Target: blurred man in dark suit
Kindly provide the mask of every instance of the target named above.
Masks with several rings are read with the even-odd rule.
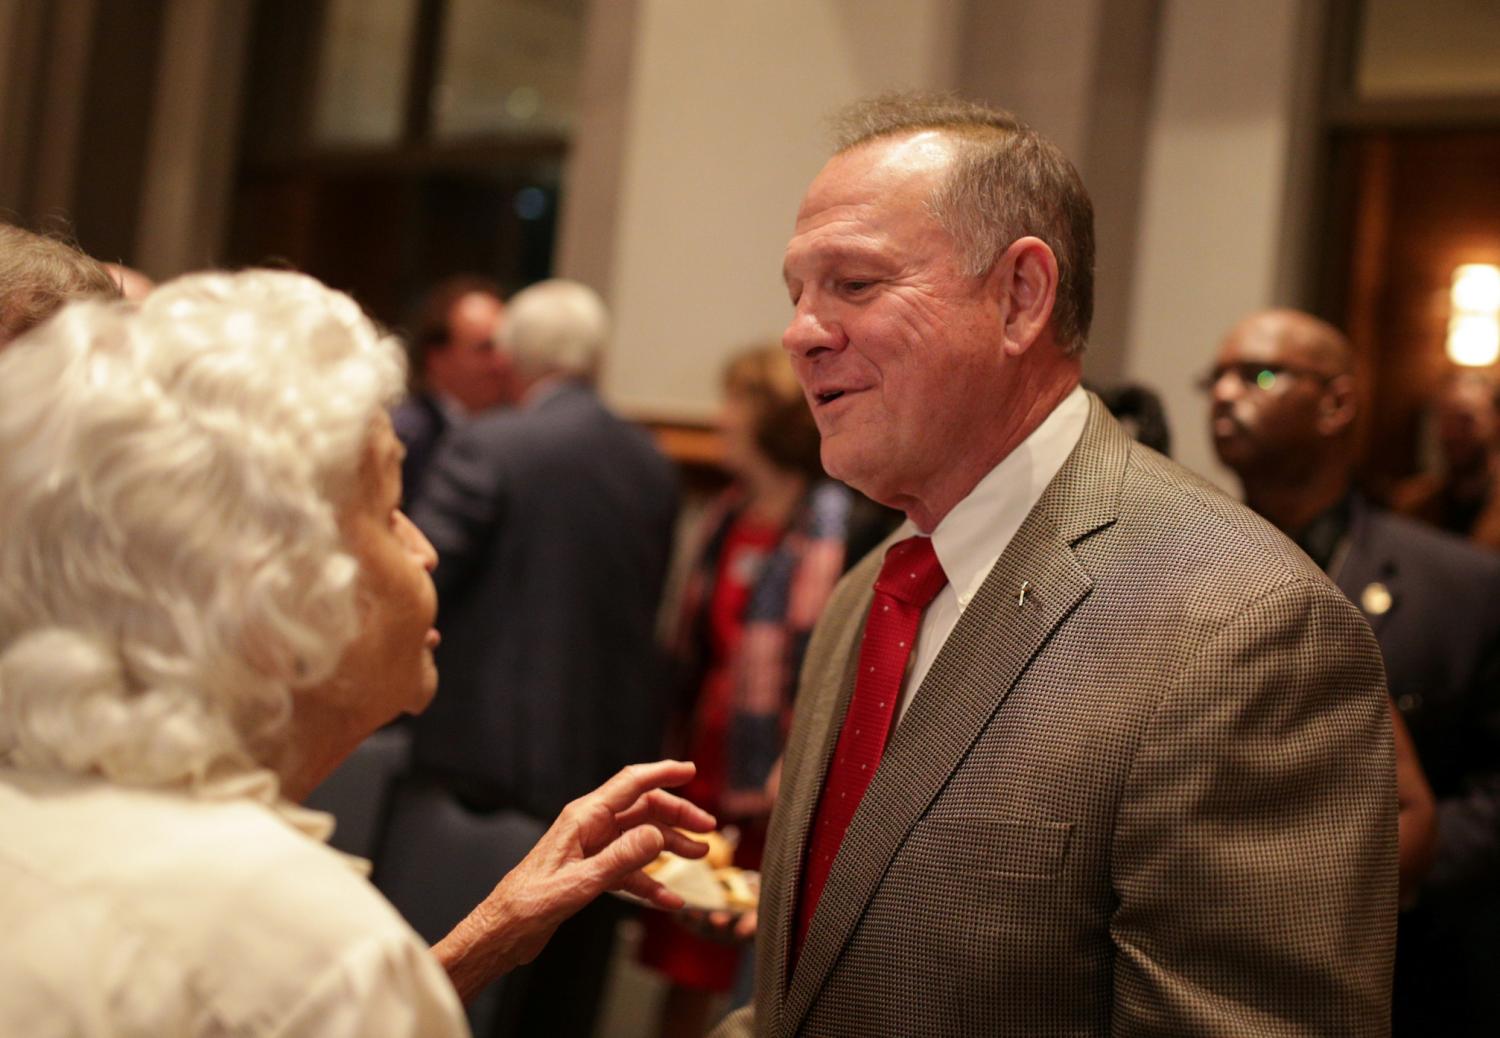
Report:
[[[503,309],[498,287],[486,278],[462,275],[441,282],[428,291],[417,308],[407,340],[410,392],[392,412],[393,427],[407,452],[403,465],[403,499],[410,505],[419,497],[428,465],[445,433],[454,425],[502,403],[509,392],[509,368],[495,341]]]
[[[1283,310],[1250,315],[1230,332],[1205,383],[1212,398],[1212,432],[1219,457],[1243,482],[1247,503],[1295,540],[1363,611],[1381,646],[1391,696],[1407,726],[1436,800],[1436,847],[1422,833],[1420,775],[1414,758],[1403,769],[1402,874],[1405,909],[1400,921],[1394,1022],[1398,1035],[1485,1034],[1500,1016],[1500,760],[1500,557],[1376,506],[1353,491],[1354,444],[1362,372],[1344,335],[1308,314]]]
[[[508,305],[497,343],[511,374],[506,406],[456,428],[438,450],[411,516],[438,550],[441,695],[413,726],[415,763],[475,811],[512,810],[544,820],[632,760],[650,756],[660,746],[665,707],[654,629],[676,514],[676,473],[644,432],[618,418],[601,402],[592,385],[609,327],[604,305],[592,290],[576,282],[551,280],[524,289]],[[535,966],[531,994],[517,1033],[588,1034],[607,963],[615,915],[605,903],[572,919]]]

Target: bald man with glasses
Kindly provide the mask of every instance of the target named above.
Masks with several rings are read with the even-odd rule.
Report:
[[[1500,971],[1500,557],[1382,509],[1355,492],[1355,430],[1363,387],[1361,371],[1347,339],[1335,327],[1302,312],[1278,310],[1254,314],[1231,329],[1202,385],[1211,398],[1211,432],[1219,458],[1241,478],[1247,504],[1289,535],[1363,611],[1380,644],[1396,715],[1402,899],[1393,1018],[1394,1034],[1486,1034],[1500,1015],[1495,979]]]

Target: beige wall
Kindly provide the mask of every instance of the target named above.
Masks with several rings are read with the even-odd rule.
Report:
[[[960,88],[966,94],[1010,109],[1049,137],[1080,165],[1087,147],[1091,90],[1103,0],[1052,0],[1043,4],[1030,0],[987,0],[969,4],[960,44]]]
[[[729,352],[752,338],[777,335],[788,313],[778,276],[781,254],[801,192],[826,155],[820,120],[840,103],[873,91],[902,86],[954,87],[1016,110],[1069,150],[1095,197],[1099,223],[1098,310],[1088,366],[1091,379],[1142,381],[1163,392],[1181,461],[1229,485],[1214,462],[1196,379],[1224,328],[1247,310],[1297,299],[1317,64],[1321,49],[1316,0],[951,0],[768,0],[755,4],[703,4],[687,0],[634,0],[634,25],[618,35],[630,59],[615,58],[619,97],[594,84],[595,106],[611,107],[612,159],[573,170],[569,204],[597,219],[564,223],[563,270],[585,275],[605,292],[617,314],[617,339],[605,376],[606,393],[635,415],[705,418],[715,406],[717,370]],[[592,136],[586,133],[577,155],[588,155]]]
[[[1086,360],[1086,378],[1105,383],[1119,379],[1123,368],[1132,291],[1142,177],[1158,48],[1160,0],[970,0],[962,32],[959,89],[967,95],[1012,109],[1058,144],[1072,158],[1090,192],[1096,211],[1096,270],[1095,313]]]
[[[1122,375],[1155,386],[1164,396],[1178,460],[1233,489],[1235,480],[1217,464],[1207,431],[1206,404],[1194,385],[1227,327],[1247,312],[1287,300],[1283,268],[1298,261],[1286,243],[1299,237],[1287,225],[1302,220],[1302,196],[1308,169],[1290,146],[1313,109],[1299,62],[1306,59],[1308,26],[1301,0],[1170,0],[1164,5],[1156,94],[1150,123],[1139,234],[1135,248],[1135,285]]]
[[[585,258],[590,230],[565,221],[562,272],[589,271],[614,308],[617,334],[604,376],[605,393],[630,413],[705,418],[716,406],[719,369],[729,353],[753,339],[779,335],[789,310],[778,272],[800,195],[827,155],[822,121],[831,110],[866,93],[901,87],[952,87],[960,5],[954,0],[761,0],[755,4],[702,3],[697,0],[638,0],[613,228],[597,232],[613,251],[607,268]],[[587,182],[588,170],[576,170],[570,183],[574,207],[595,209],[597,193],[612,186]]]

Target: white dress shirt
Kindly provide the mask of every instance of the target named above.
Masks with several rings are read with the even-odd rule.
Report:
[[[199,791],[128,789],[88,778],[0,770],[0,1023],[0,1034],[41,1038],[53,1036],[332,1036],[336,1038],[443,1038],[470,1034],[461,1004],[449,980],[421,939],[357,870],[361,863],[323,845],[333,820],[277,798],[275,779],[267,771],[242,775]]]
[[[986,475],[940,522],[931,535],[934,550],[949,580],[924,613],[903,685],[897,716],[898,724],[944,643],[998,559],[1081,438],[1089,410],[1087,393],[1077,386],[1030,435]],[[917,534],[915,526],[908,522],[902,529],[901,537]]]

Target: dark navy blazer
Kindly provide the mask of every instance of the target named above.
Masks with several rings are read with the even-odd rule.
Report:
[[[1333,567],[1336,583],[1364,611],[1382,649],[1390,692],[1408,726],[1438,803],[1439,843],[1437,860],[1413,907],[1402,915],[1397,971],[1396,1033],[1485,1033],[1468,1029],[1483,1020],[1487,1029],[1500,1019],[1500,555],[1373,505],[1355,501],[1343,561]]]
[[[440,604],[439,691],[432,705],[415,723],[415,762],[427,771],[443,773],[487,806],[514,808],[548,821],[570,800],[593,788],[628,762],[659,756],[664,701],[655,623],[675,523],[676,472],[644,432],[613,415],[587,386],[566,382],[532,406],[486,414],[454,429],[438,450],[412,517],[438,550],[436,575]]]

